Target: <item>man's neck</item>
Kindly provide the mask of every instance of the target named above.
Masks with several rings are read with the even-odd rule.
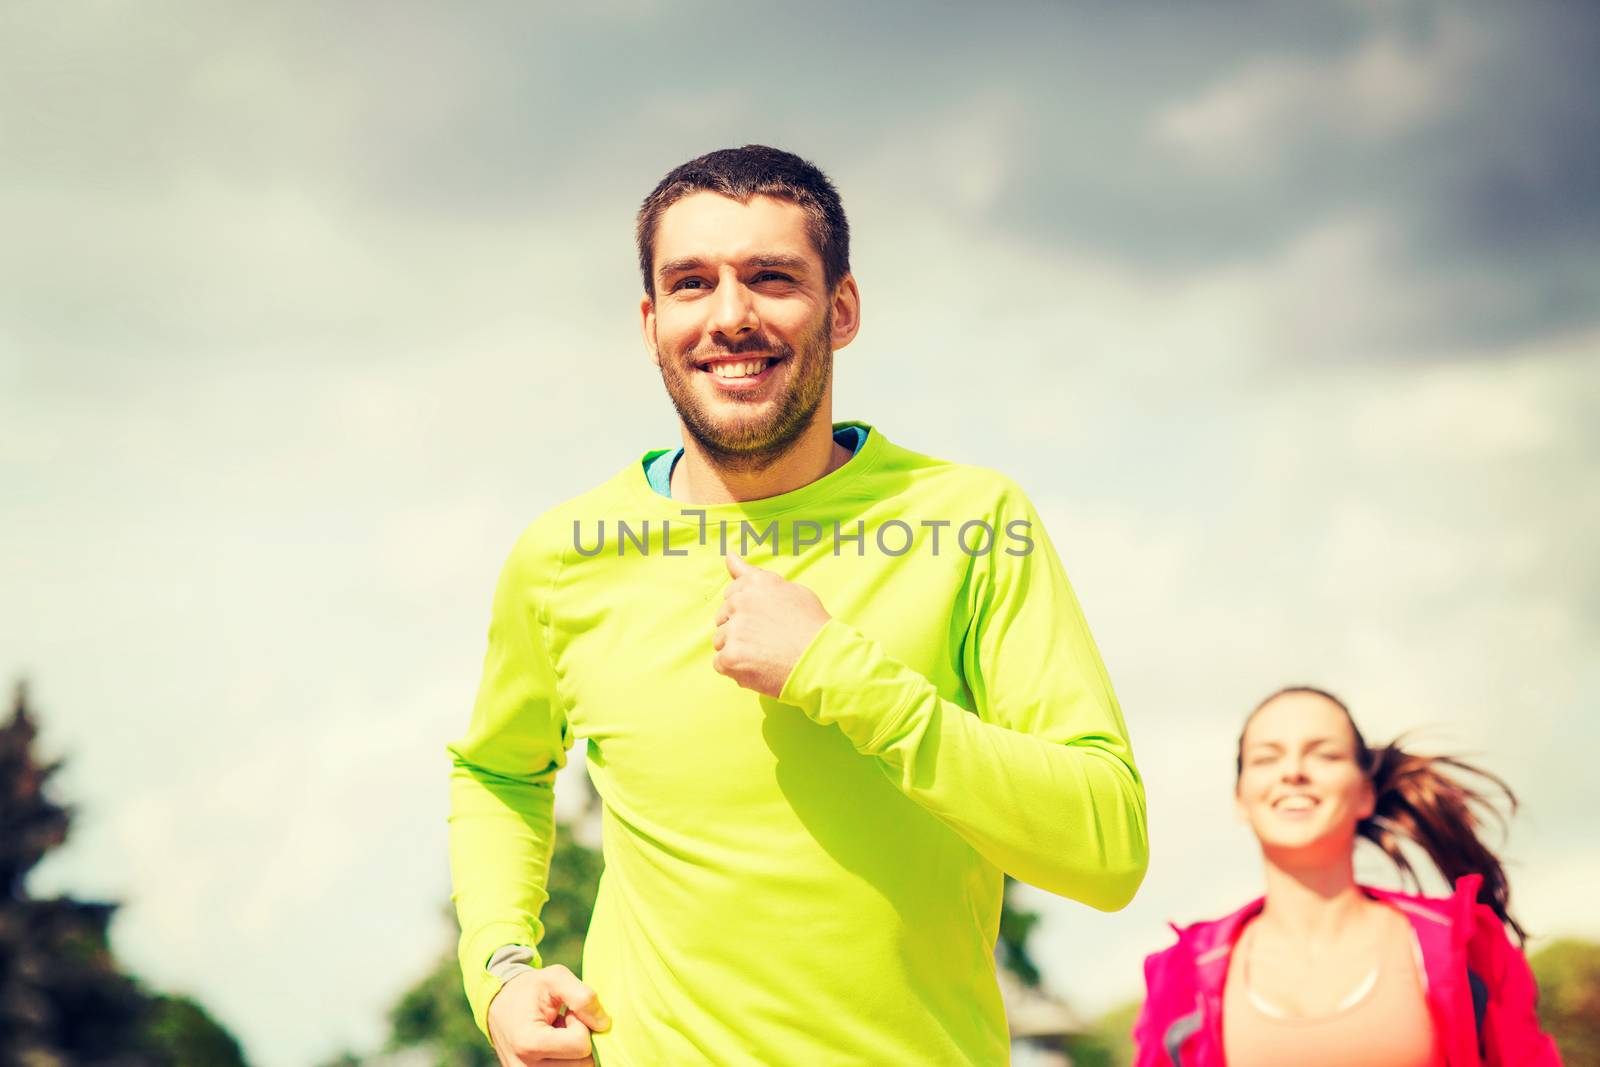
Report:
[[[834,439],[831,422],[819,417],[786,453],[764,468],[757,470],[732,470],[716,464],[691,436],[685,434],[684,454],[673,471],[670,484],[672,499],[683,503],[708,504],[759,500],[794,491],[836,470],[851,458],[852,452]]]

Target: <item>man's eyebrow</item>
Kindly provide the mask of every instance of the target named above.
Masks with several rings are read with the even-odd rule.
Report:
[[[809,265],[803,257],[781,254],[761,254],[750,258],[745,262],[751,266],[786,269],[797,273],[805,271]]]
[[[745,259],[742,263],[748,267],[778,268],[801,274],[809,267],[806,258],[780,253],[757,253]],[[661,264],[657,271],[657,278],[664,278],[674,274],[703,269],[707,266],[707,260],[697,256],[690,256],[667,261]]]
[[[705,264],[705,260],[695,257],[686,257],[664,262],[657,269],[657,278],[663,278],[672,274],[703,268]]]

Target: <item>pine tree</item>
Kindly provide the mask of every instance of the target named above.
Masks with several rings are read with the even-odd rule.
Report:
[[[33,750],[37,730],[28,706],[26,687],[18,685],[11,718],[0,729],[0,1067],[245,1067],[236,1042],[192,1000],[149,996],[136,980],[120,972],[109,948],[108,929],[117,905],[69,898],[33,899],[26,890],[27,876],[48,853],[65,842],[73,813],[51,796],[50,780],[62,764],[39,762]]]
[[[143,1067],[153,1061],[136,1051],[143,1004],[137,988],[115,969],[109,950],[107,930],[115,905],[69,899],[33,900],[25,890],[26,876],[50,850],[65,842],[72,813],[50,796],[49,782],[61,763],[39,764],[32,749],[37,730],[28,708],[25,686],[17,687],[12,717],[0,730],[0,882],[6,889],[0,901],[0,1033],[5,1035],[0,1055],[7,1063],[95,1067]]]

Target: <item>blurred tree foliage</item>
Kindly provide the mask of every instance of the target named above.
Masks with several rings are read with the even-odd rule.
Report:
[[[1085,1033],[1073,1035],[1064,1042],[1063,1049],[1069,1056],[1074,1067],[1128,1067],[1133,1063],[1135,1050],[1132,1039],[1132,1027],[1143,1001],[1136,1000],[1111,1010],[1098,1018]]]
[[[1600,944],[1572,939],[1554,940],[1530,956],[1529,961],[1539,986],[1539,1013],[1542,1025],[1556,1040],[1564,1060],[1568,1065],[1600,1064]]]
[[[1019,907],[1014,902],[1014,893],[1019,883],[1006,875],[996,956],[998,965],[1011,971],[1027,988],[1039,987],[1042,976],[1027,947],[1027,941],[1039,919],[1039,914]]]
[[[447,950],[431,971],[404,993],[390,1014],[391,1035],[385,1047],[389,1053],[422,1050],[436,1067],[494,1067],[494,1054],[471,1018],[454,949]],[[547,890],[550,896],[540,915],[546,929],[539,948],[545,964],[562,964],[582,976],[582,950],[604,865],[600,853],[576,841],[569,827],[558,828]],[[1037,986],[1041,977],[1025,943],[1039,916],[1012,904],[1013,882],[1008,878],[996,958],[1030,986]],[[346,1052],[324,1067],[354,1067],[361,1062]]]
[[[151,997],[145,1013],[141,1042],[157,1062],[171,1064],[175,1067],[245,1067],[246,1062],[238,1041],[208,1014],[199,1003],[188,997],[160,994]]]
[[[423,1050],[437,1067],[493,1067],[494,1055],[471,1017],[456,953],[453,948],[446,951],[432,970],[404,993],[390,1013],[389,1051]],[[603,864],[599,851],[582,845],[565,826],[558,828],[547,888],[549,897],[540,914],[546,929],[539,948],[545,965],[562,964],[581,976],[582,948],[596,897]],[[447,915],[453,923],[453,911],[447,908]]]
[[[39,763],[33,749],[37,731],[23,686],[18,686],[11,718],[0,729],[0,1065],[35,1067],[245,1067],[238,1043],[197,1004],[187,998],[152,995],[136,979],[120,972],[109,948],[108,928],[117,905],[66,898],[32,899],[25,888],[28,874],[50,851],[65,842],[73,813],[50,796],[49,782],[62,763]]]

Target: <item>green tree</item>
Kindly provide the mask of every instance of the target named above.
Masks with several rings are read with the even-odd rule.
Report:
[[[65,842],[72,813],[51,796],[50,781],[61,763],[40,763],[33,752],[36,730],[24,687],[18,686],[11,718],[0,730],[0,891],[0,1049],[8,1061],[44,1065],[144,1065],[152,1061],[137,1053],[144,1002],[135,983],[117,971],[108,948],[107,930],[115,905],[66,899],[33,900],[24,887],[28,874],[48,852]]]
[[[1069,1037],[1063,1045],[1074,1067],[1128,1067],[1133,1061],[1135,1051],[1131,1034],[1134,1021],[1142,1004],[1139,999],[1108,1011],[1100,1017],[1083,1033]]]
[[[50,780],[62,764],[39,762],[34,752],[36,729],[24,686],[17,686],[12,716],[0,729],[0,1063],[50,1067],[245,1067],[236,1042],[192,1000],[149,995],[137,980],[120,972],[109,948],[108,928],[117,905],[66,898],[32,899],[26,889],[27,876],[45,855],[66,841],[72,812],[51,796]]]
[[[352,1052],[345,1051],[324,1062],[318,1067],[363,1067],[363,1060]]]
[[[997,964],[1011,971],[1028,989],[1040,986],[1042,976],[1027,947],[1027,942],[1040,917],[1037,913],[1017,906],[1014,902],[1014,893],[1019,883],[1006,875],[996,954]]]
[[[391,1033],[387,1048],[392,1051],[419,1048],[426,1051],[438,1067],[492,1067],[496,1062],[493,1052],[473,1021],[463,988],[460,967],[454,952],[446,952],[423,978],[404,992],[389,1014]]]
[[[494,1067],[494,1055],[473,1021],[463,988],[458,960],[453,950],[447,950],[426,975],[404,992],[389,1015],[390,1036],[385,1046],[387,1051],[425,1050],[436,1067]],[[539,948],[544,964],[563,964],[581,976],[583,948],[604,864],[600,853],[576,841],[569,827],[559,827],[547,887],[549,898],[540,912],[545,929]],[[997,948],[997,961],[1030,987],[1037,987],[1042,977],[1026,943],[1040,916],[1013,903],[1014,881],[1007,879]],[[347,1051],[324,1067],[357,1067],[361,1061]]]
[[[1539,986],[1539,1013],[1542,1025],[1556,1039],[1564,1061],[1569,1064],[1600,1064],[1600,944],[1573,939],[1554,940],[1530,956],[1529,961]]]
[[[247,1067],[239,1042],[195,1000],[182,996],[158,994],[149,998],[144,1016],[142,1045],[159,1061],[181,1067]]]
[[[437,964],[402,996],[390,1013],[391,1035],[386,1047],[391,1051],[421,1049],[429,1053],[437,1067],[493,1067],[494,1055],[471,1017],[457,957],[453,950],[447,950]],[[599,852],[578,842],[566,826],[558,829],[547,887],[548,897],[540,916],[546,930],[538,948],[545,965],[562,964],[581,976],[582,949],[594,905],[603,863]]]

